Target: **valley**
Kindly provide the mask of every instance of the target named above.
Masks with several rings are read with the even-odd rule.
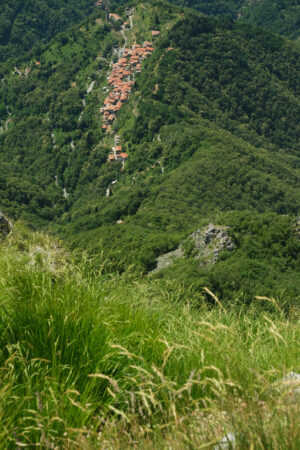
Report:
[[[298,7],[296,0],[268,1],[183,1],[33,0],[4,2],[0,15],[0,266],[0,448],[128,449],[298,449],[300,445],[299,423],[300,213],[300,62]]]
[[[102,264],[93,250],[99,245],[112,264],[112,270],[123,271],[133,264],[137,272],[147,273],[155,268],[157,257],[173,250],[203,222],[217,223],[226,211],[233,210],[233,217],[244,211],[245,218],[250,210],[258,214],[296,215],[299,207],[299,138],[299,125],[297,119],[299,112],[299,52],[295,46],[276,36],[211,19],[160,3],[146,3],[129,10],[120,10],[116,20],[105,21],[105,10],[95,8],[97,15],[90,23],[72,30],[69,35],[55,39],[39,59],[40,65],[26,61],[20,69],[31,67],[27,76],[7,75],[2,86],[3,98],[12,115],[7,131],[4,117],[2,138],[2,207],[10,215],[46,229],[64,238],[71,250],[82,249],[95,256],[95,265]],[[210,288],[223,295],[216,277],[211,273]],[[261,275],[254,274],[253,285],[246,296],[258,289]],[[195,279],[208,276],[197,269],[194,275]],[[228,267],[235,263],[236,253],[228,258]],[[22,104],[13,103],[18,96],[22,92]],[[8,181],[12,171],[15,177],[13,185]],[[165,275],[173,278],[175,267]],[[153,31],[161,32],[153,39]],[[24,133],[30,124],[30,133]],[[117,228],[122,222],[122,232]]]

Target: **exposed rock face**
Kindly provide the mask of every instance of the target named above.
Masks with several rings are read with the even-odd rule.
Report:
[[[154,270],[149,273],[154,273],[158,272],[163,269],[172,265],[173,264],[175,259],[185,256],[182,249],[180,245],[176,250],[167,253],[157,258],[157,266]]]
[[[6,237],[10,232],[12,228],[12,226],[11,224],[3,214],[0,210],[0,237]]]
[[[227,227],[210,224],[206,227],[204,227],[197,230],[181,244],[186,254],[193,256],[196,259],[201,259],[202,264],[214,264],[218,259],[220,252],[227,250],[232,251],[235,247],[235,245],[228,233],[229,227]]]
[[[196,231],[180,244],[178,248],[157,258],[157,267],[150,274],[156,273],[163,269],[172,265],[176,259],[184,256],[199,259],[200,266],[205,267],[205,266],[215,264],[221,252],[227,250],[231,251],[236,247],[228,232],[229,227],[210,224],[208,226],[200,228]]]

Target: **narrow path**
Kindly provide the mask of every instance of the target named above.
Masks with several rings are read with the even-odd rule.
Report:
[[[63,191],[63,196],[66,200],[68,198],[69,194],[64,186]]]
[[[163,165],[161,161],[159,160],[157,161],[161,168],[161,173],[164,174],[165,170]]]
[[[124,40],[124,44],[123,48],[124,50],[127,44],[127,37],[124,31],[125,29],[124,25],[123,27],[122,25],[121,34]]]
[[[91,93],[93,89],[96,82],[94,79],[89,85],[86,90],[86,93],[82,100],[83,108],[87,107],[86,106],[86,96],[90,93]],[[79,116],[78,121],[79,122],[81,121],[84,111],[85,110],[82,110]]]
[[[92,81],[90,85],[88,87],[86,92],[88,95],[91,91],[92,92],[94,86],[96,81],[94,81],[96,80]]]
[[[53,147],[54,149],[56,147],[56,143],[54,131],[52,131],[51,135]]]
[[[65,187],[62,190],[62,196],[66,199],[68,198],[70,194],[67,191]],[[59,187],[59,184],[57,175],[55,175],[55,186]]]
[[[75,145],[73,139],[70,144],[72,152],[73,151],[75,150]]]

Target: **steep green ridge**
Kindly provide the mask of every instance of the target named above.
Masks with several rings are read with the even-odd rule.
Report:
[[[174,0],[174,3],[186,6],[192,8],[196,9],[207,15],[226,15],[235,18],[237,17],[237,13],[241,7],[245,2],[245,0],[213,0],[209,1],[203,0]]]
[[[137,79],[137,93],[119,117],[117,127],[123,131],[125,143],[132,156],[128,168],[130,172],[143,169],[160,157],[161,151],[159,143],[154,141],[161,127],[175,123],[187,129],[199,121],[206,128],[203,118],[215,123],[214,129],[223,128],[256,146],[285,154],[285,160],[296,170],[299,151],[299,51],[281,39],[245,26],[189,16],[171,31],[166,33],[152,59],[146,65],[144,72]],[[120,172],[104,164],[111,142],[107,139],[99,144],[102,137],[98,112],[103,96],[101,90],[106,81],[109,58],[114,43],[122,42],[121,34],[94,22],[73,30],[56,40],[40,58],[40,67],[28,62],[31,71],[28,77],[11,76],[1,84],[3,132],[0,136],[2,153],[2,201],[10,214],[15,214],[14,208],[23,209],[20,204],[11,206],[15,194],[10,192],[5,180],[13,173],[20,183],[24,172],[43,187],[45,201],[50,209],[44,219],[60,216],[61,210],[55,211],[51,205],[58,204],[53,198],[63,186],[76,197],[76,188],[80,195],[89,182],[97,179],[97,189],[104,194],[108,183]],[[164,157],[165,168],[175,168],[191,156],[201,140],[196,127],[188,142],[192,145],[184,145],[184,139],[178,142],[184,148],[178,148],[173,144]],[[95,89],[88,97],[88,104],[79,123],[85,89],[94,78],[96,82]],[[25,210],[34,194],[34,190],[22,199]],[[134,152],[138,144],[142,144],[151,151]],[[30,213],[39,214],[43,205],[41,200],[35,211],[32,207]],[[137,105],[138,117],[131,114],[133,105]],[[166,9],[166,19],[171,18],[173,13]],[[72,139],[77,147],[75,153],[71,149]],[[167,52],[168,45],[174,46],[175,50]],[[58,178],[59,188],[54,183],[55,174]],[[142,101],[136,101],[141,93]],[[7,115],[6,106],[12,115]],[[53,142],[52,132],[55,138],[54,149]]]
[[[275,2],[268,0],[262,0],[259,2],[255,2],[254,4],[244,5],[240,12],[241,20],[267,29],[275,33],[281,34],[290,38],[299,40],[300,34],[300,6],[298,0],[283,0]]]
[[[298,302],[299,245],[294,230],[295,215],[299,214],[299,86],[299,50],[291,42],[247,25],[227,20],[204,18],[197,14],[160,2],[135,4],[134,29],[127,34],[129,41],[150,39],[150,29],[160,29],[161,37],[155,44],[155,53],[145,63],[142,73],[136,77],[135,90],[119,114],[111,134],[102,133],[99,110],[104,98],[110,62],[114,60],[113,47],[123,42],[119,29],[105,23],[103,11],[99,10],[90,23],[84,22],[54,39],[40,56],[38,67],[33,59],[19,69],[31,68],[27,77],[9,74],[1,85],[2,108],[1,161],[1,206],[10,216],[23,218],[34,226],[48,226],[51,231],[65,238],[73,249],[84,249],[99,258],[93,264],[101,264],[100,253],[111,262],[106,271],[123,271],[133,264],[136,273],[145,273],[155,267],[156,257],[177,247],[179,242],[200,226],[211,222],[230,225],[241,246],[205,273],[192,260],[182,261],[161,276],[174,280],[181,265],[187,276],[180,282],[192,286],[195,294],[204,283],[230,302],[233,285],[238,301],[251,302],[256,293],[279,296],[286,289],[282,302]],[[129,156],[123,170],[120,163],[110,164],[105,161],[113,143],[113,132],[120,134],[121,143]],[[95,81],[89,94],[85,90]],[[228,282],[221,281],[229,273]]]
[[[53,0],[49,1],[39,0],[11,0],[8,2],[5,0],[1,0],[0,5],[1,9],[0,16],[0,60],[1,62],[12,56],[20,56],[25,51],[31,50],[36,44],[40,47],[42,43],[49,41],[57,33],[64,30],[69,26],[77,23],[92,12],[95,8],[95,4],[93,0]]]
[[[253,1],[247,0],[211,0],[207,1],[201,0],[170,0],[177,4],[183,5],[194,8],[207,15],[228,16],[266,29],[275,33],[284,35],[292,39],[297,39],[300,34],[300,8],[298,0],[282,0],[278,1],[266,0]]]
[[[179,241],[197,228],[201,222],[215,221],[238,227],[233,232],[239,230],[240,238],[245,230],[242,223],[251,217],[251,212],[224,217],[219,212],[231,210],[266,212],[297,215],[299,208],[299,155],[297,125],[292,116],[287,122],[284,117],[295,107],[295,115],[299,116],[299,89],[297,77],[292,75],[289,81],[283,81],[287,61],[282,59],[287,43],[264,33],[249,35],[253,30],[249,27],[188,16],[175,26],[147,66],[147,70],[137,80],[137,92],[123,111],[115,126],[130,155],[124,176],[113,173],[111,178],[100,176],[73,196],[75,201],[69,213],[70,224],[66,225],[67,235],[76,237],[73,245],[91,249],[102,248],[119,269],[131,263],[145,270],[154,268],[156,256],[175,248]],[[279,292],[292,260],[296,256],[295,266],[291,265],[292,291],[287,295],[291,301],[297,292],[298,244],[294,237],[290,256],[283,257],[286,236],[281,239],[281,219],[279,215],[257,216],[250,235],[254,242],[259,239],[261,222],[272,228],[273,221],[278,224],[278,233],[268,237],[268,231],[263,239],[281,247],[280,256],[274,252],[270,258],[261,255],[265,244],[242,249],[240,257],[236,252],[226,261],[228,272],[235,266],[248,273],[250,286],[243,286],[248,300],[261,287]],[[207,275],[192,264],[192,279],[185,275],[186,281],[195,283],[195,288],[205,282],[226,297],[225,283],[220,283],[217,270]],[[93,191],[104,197],[108,182],[119,178],[110,198],[94,198]],[[278,265],[269,262],[273,258],[282,257],[282,279],[278,269],[279,280],[277,289],[273,281]],[[291,46],[291,74],[300,70],[292,62],[296,62],[298,52]],[[240,290],[240,275],[233,270],[234,285]],[[126,221],[120,226],[115,223],[119,218]],[[283,94],[288,85],[289,93]],[[175,49],[168,51],[169,45]]]
[[[19,215],[17,211],[27,206],[27,220],[34,221],[32,214],[48,220],[54,215],[53,205],[56,204],[59,212],[61,207],[62,187],[55,186],[55,175],[61,184],[60,174],[65,173],[71,140],[77,138],[78,152],[76,157],[84,158],[86,153],[98,140],[101,133],[97,135],[97,123],[92,113],[83,115],[80,124],[78,120],[83,108],[82,100],[93,78],[104,80],[108,62],[103,58],[111,53],[113,44],[118,42],[118,37],[110,33],[110,27],[104,24],[99,25],[94,21],[90,24],[63,34],[63,45],[61,37],[57,38],[40,59],[40,65],[36,66],[34,61],[26,63],[19,67],[23,74],[27,66],[30,70],[29,76],[9,75],[1,85],[2,111],[2,125],[3,133],[0,137],[1,145],[2,173],[1,177],[2,203],[8,214],[13,213]],[[81,170],[74,154],[75,161],[71,164],[74,170]],[[100,101],[94,97],[94,109]],[[11,115],[6,114],[8,109]]]
[[[40,57],[38,67],[35,60],[25,62],[17,68],[22,74],[8,72],[1,84],[0,134],[1,162],[1,196],[2,206],[8,214],[18,218],[21,213],[26,220],[39,225],[60,217],[69,203],[62,196],[63,187],[73,194],[79,184],[78,193],[89,180],[98,176],[99,170],[107,172],[119,173],[119,169],[111,171],[106,164],[107,155],[109,150],[108,143],[96,147],[104,136],[102,132],[99,110],[105,97],[103,89],[107,84],[107,76],[114,46],[118,47],[123,41],[121,33],[111,25],[105,23],[103,10],[98,9],[98,17],[93,17],[90,23],[84,23],[55,38]],[[148,18],[148,29],[144,28],[144,39],[148,37],[155,18],[155,9],[151,8]],[[94,89],[87,93],[87,89],[93,81],[96,83]],[[166,22],[177,13],[169,12]],[[77,151],[72,151],[71,144],[73,140]],[[28,76],[24,76],[26,68],[30,69]],[[86,101],[85,109],[82,101]],[[92,170],[87,169],[92,164]]]

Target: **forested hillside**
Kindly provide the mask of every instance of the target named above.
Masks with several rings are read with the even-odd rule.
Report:
[[[171,279],[183,263],[187,279],[181,281],[195,286],[195,292],[204,283],[226,298],[231,298],[231,284],[249,302],[255,293],[277,294],[288,286],[286,297],[292,303],[297,295],[298,245],[294,230],[295,218],[299,211],[299,169],[300,61],[298,47],[278,36],[228,19],[208,18],[162,2],[136,3],[133,15],[133,27],[123,31],[117,24],[105,22],[104,10],[96,8],[91,18],[57,36],[36,59],[24,61],[4,78],[1,84],[0,134],[1,154],[1,207],[13,218],[21,217],[34,226],[45,227],[65,238],[72,249],[85,249],[91,255],[104,254],[110,261],[110,271],[123,271],[133,264],[134,271],[145,273],[155,268],[157,256],[176,248],[180,242],[201,225],[213,222],[230,226],[241,246],[208,272],[194,266],[193,260],[182,261],[165,273]],[[134,88],[107,134],[101,128],[100,108],[107,94],[107,78],[126,37],[128,46],[151,39],[151,30],[160,30],[160,37],[153,41],[154,52],[143,64],[141,73],[136,74]],[[125,163],[107,161],[116,135],[128,157]],[[254,220],[249,232],[245,224],[250,216]],[[261,223],[266,229],[263,239],[259,240]],[[250,281],[246,287],[242,273],[248,273]],[[226,272],[231,274],[228,283],[222,281]],[[118,8],[123,20],[127,17],[124,9]],[[275,284],[268,275],[277,272]],[[245,245],[244,234],[248,236],[250,244]],[[290,243],[288,250],[284,247],[287,239]],[[270,253],[265,252],[265,246],[270,246]],[[274,233],[267,231],[274,226]]]
[[[300,5],[298,0],[283,0],[274,2],[269,0],[261,0],[260,2],[256,2],[252,4],[249,1],[249,5],[245,4],[240,13],[241,20],[267,29],[275,33],[281,34],[292,39],[299,39],[300,33]]]
[[[250,0],[190,0],[171,0],[175,3],[194,8],[208,15],[227,16],[264,28],[271,31],[288,37],[294,39],[298,38],[300,34],[300,6],[298,0],[283,0],[275,2],[271,0],[250,1]]]
[[[41,51],[41,44],[48,41],[59,32],[64,30],[69,26],[80,21],[94,10],[94,0],[53,0],[49,1],[39,0],[12,0],[8,2],[5,0],[1,0],[0,5],[1,10],[0,15],[0,61],[2,62],[12,56],[21,56],[22,52],[30,50],[37,44],[37,51]]]

